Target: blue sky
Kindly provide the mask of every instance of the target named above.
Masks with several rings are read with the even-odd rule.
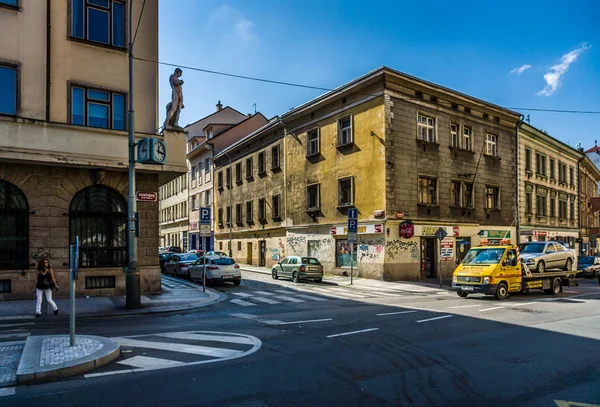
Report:
[[[478,0],[410,2],[406,1],[251,0],[237,1],[189,0],[160,0],[159,5],[159,53],[161,61],[212,70],[328,88],[336,87],[383,65],[506,107],[521,108],[600,111],[600,2],[593,0],[552,1],[514,1],[492,2]],[[267,117],[281,114],[324,92],[218,76],[184,69],[184,108],[179,125],[188,124],[213,112],[218,100],[245,113],[254,112],[254,106]],[[531,124],[574,146],[580,142],[589,149],[600,136],[600,114],[566,114],[520,111],[531,118]],[[160,66],[160,121],[164,121],[164,108],[170,99],[168,79],[174,67]]]

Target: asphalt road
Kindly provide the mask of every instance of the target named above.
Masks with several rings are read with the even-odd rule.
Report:
[[[118,338],[122,345],[121,358],[89,374],[47,384],[16,387],[16,394],[0,397],[1,406],[212,406],[235,407],[296,406],[546,406],[551,407],[600,405],[600,287],[596,280],[585,280],[556,297],[534,292],[513,296],[503,303],[487,297],[458,298],[455,294],[433,290],[422,293],[399,292],[394,290],[366,290],[305,283],[299,285],[253,273],[245,273],[242,285],[215,287],[229,296],[227,300],[193,312],[164,315],[78,320],[78,332]],[[68,325],[61,323],[35,323],[31,328],[33,335],[68,333]]]

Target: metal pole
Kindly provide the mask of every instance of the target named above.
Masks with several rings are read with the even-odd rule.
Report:
[[[233,172],[231,158],[228,154],[226,154],[229,160],[230,178],[229,185],[230,183],[229,190],[229,205],[230,211],[229,234],[229,256],[231,259],[232,255],[232,228],[233,218],[232,195]]]
[[[76,282],[73,275],[73,270],[70,270],[70,346],[72,347],[76,345],[75,336],[75,298]]]
[[[203,292],[205,292],[206,282],[206,249],[205,249],[203,257]]]
[[[129,150],[128,175],[128,185],[129,189],[128,198],[128,262],[126,280],[126,307],[130,309],[140,307],[140,279],[137,261],[136,217],[135,176],[135,134],[134,111],[134,82],[133,59],[133,1],[130,1],[129,18],[129,103],[128,126],[128,146]]]
[[[350,242],[350,249],[351,259],[350,257],[351,263],[351,271],[350,275],[351,279],[351,286],[353,283],[353,258],[354,248],[353,250],[354,243],[352,242]]]
[[[443,286],[442,281],[442,249],[441,242],[443,241],[438,239],[440,247],[439,252],[439,262],[438,260],[439,266],[439,273],[438,271],[439,276],[439,280],[440,288],[444,287]]]

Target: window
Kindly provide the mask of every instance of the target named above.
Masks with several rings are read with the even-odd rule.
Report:
[[[223,210],[224,209],[220,208],[218,210],[218,225],[222,227],[223,225]]]
[[[280,168],[280,147],[281,146],[277,145],[272,147],[271,152],[271,169],[276,169]]]
[[[241,162],[237,162],[236,165],[235,169],[237,170],[235,171],[236,177],[236,181],[237,183],[241,183],[242,181],[242,166]]]
[[[28,254],[29,212],[27,199],[21,190],[12,184],[5,181],[0,180],[0,269],[23,269],[28,268],[29,252]]]
[[[221,250],[222,252],[223,248],[223,242],[221,242],[223,241],[219,242],[219,250]]]
[[[262,198],[258,200],[258,219],[261,220],[265,220],[266,218],[266,200],[263,198]]]
[[[320,204],[320,199],[319,195],[320,185],[318,184],[315,184],[307,186],[307,211],[314,211],[319,210]]]
[[[455,207],[461,207],[461,182],[459,181],[452,181],[451,186],[451,205]]]
[[[265,152],[263,151],[258,154],[258,174],[262,174],[266,172]]]
[[[231,167],[228,167],[226,170],[226,184],[227,188],[231,188],[232,175],[231,172]]]
[[[192,195],[191,197],[191,201],[190,205],[192,209],[197,209],[197,195]]]
[[[473,183],[465,183],[467,182],[463,183],[464,191],[464,196],[463,201],[464,207],[468,208],[472,208],[474,207],[473,196]]]
[[[575,220],[575,205],[573,200],[571,200],[570,205],[570,220],[573,221]]]
[[[417,133],[417,138],[424,141],[434,143],[436,142],[435,127],[435,119],[431,117],[420,114],[418,114]]]
[[[558,166],[559,172],[559,182],[566,184],[567,182],[567,168],[566,164],[559,162]]]
[[[18,7],[18,0],[0,0],[0,4],[4,4],[10,6]]]
[[[110,0],[71,0],[71,36],[77,38],[86,40],[102,44],[123,48],[125,47],[125,6],[124,1]]]
[[[0,114],[13,115],[17,114],[17,72],[17,67],[11,66],[0,65],[0,89],[3,89],[0,93]]]
[[[574,168],[572,167],[570,167],[569,170],[569,176],[570,184],[571,186],[575,186]]]
[[[526,205],[525,206],[525,210],[526,214],[531,214],[533,213],[532,206],[532,196],[531,192],[526,192],[526,197],[525,201]]]
[[[551,195],[550,202],[550,216],[554,218],[555,216],[556,218],[556,198],[552,196]]]
[[[497,156],[497,136],[495,135],[490,134],[486,134],[486,155],[487,155],[495,157]]]
[[[536,198],[536,214],[539,216],[547,216],[547,197],[544,195],[537,195]]]
[[[532,171],[532,153],[531,149],[527,148],[525,150],[525,167],[526,171]]]
[[[546,156],[546,155],[540,153],[536,153],[536,170],[537,174],[545,176],[547,175]]]
[[[459,136],[458,132],[459,128],[459,125],[451,122],[450,129],[451,146],[455,148],[459,148]]]
[[[305,155],[310,156],[318,154],[320,151],[319,132],[319,128],[315,128],[307,131],[307,151]]]
[[[246,179],[248,179],[252,178],[253,174],[253,161],[251,157],[246,159]]]
[[[550,178],[552,179],[556,179],[556,177],[555,170],[556,172],[555,165],[555,159],[550,158]]]
[[[85,289],[91,289],[112,288],[116,288],[116,276],[89,276],[91,277],[86,276],[85,281]]]
[[[204,165],[205,170],[205,174],[206,173],[210,172],[211,162],[210,158],[207,158],[205,161],[205,167]]]
[[[226,222],[228,227],[231,223],[232,217],[231,209],[232,210],[231,206],[227,206],[226,209]]]
[[[251,201],[247,201],[246,204],[246,220],[248,223],[253,222],[253,202]]]
[[[11,293],[11,280],[9,279],[3,279],[1,280],[0,281],[0,294],[3,293]]]
[[[275,219],[279,219],[280,217],[280,195],[276,195],[272,197],[272,218]]]
[[[353,201],[354,196],[353,183],[354,177],[349,177],[338,180],[338,207],[344,207],[353,206],[354,202]]]
[[[240,251],[242,250],[242,243],[243,242],[239,241],[237,243],[237,250]],[[232,262],[234,261],[232,260],[231,260]],[[219,260],[221,260],[220,258]]]
[[[79,236],[80,248],[80,267],[118,267],[127,265],[127,204],[124,197],[117,191],[102,185],[95,185],[80,190],[73,198],[70,205],[69,217],[70,223],[70,241],[75,241],[75,236]]]
[[[567,217],[567,201],[562,199],[559,199],[559,218],[562,219],[566,219]]]
[[[352,120],[352,116],[347,116],[342,118],[338,119],[338,132],[337,145],[342,146],[347,145],[353,143]]]
[[[205,196],[204,194],[205,200],[205,206],[207,206],[211,205],[211,190],[209,189],[205,191]]]
[[[196,166],[192,166],[191,171],[191,180],[196,180],[197,167]]]
[[[353,251],[350,250],[350,243],[345,239],[336,239],[336,267],[351,267],[351,260],[353,264],[357,262],[357,246],[355,242],[354,244]],[[351,251],[352,253],[352,259],[351,256]]]
[[[224,172],[220,171],[217,176],[217,186],[219,190],[222,190],[223,188],[223,173]]]
[[[437,205],[437,179],[433,178],[423,177],[419,177],[419,203]]]
[[[464,126],[463,129],[463,134],[462,147],[463,149],[468,151],[472,151],[472,128],[470,127]]]
[[[125,130],[125,94],[121,93],[111,92],[95,88],[78,86],[71,86],[71,124],[108,129]]]
[[[238,204],[240,203],[236,204],[236,222],[237,224],[241,224],[242,222],[242,204]]]
[[[486,186],[486,208],[488,209],[492,209],[499,210],[500,208],[500,202],[499,187],[491,186]]]

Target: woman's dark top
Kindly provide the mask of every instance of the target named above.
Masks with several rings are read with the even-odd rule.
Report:
[[[50,271],[49,270],[44,273],[42,271],[38,271],[37,276],[37,281],[36,288],[41,290],[50,289],[51,287],[51,282],[52,280]]]

